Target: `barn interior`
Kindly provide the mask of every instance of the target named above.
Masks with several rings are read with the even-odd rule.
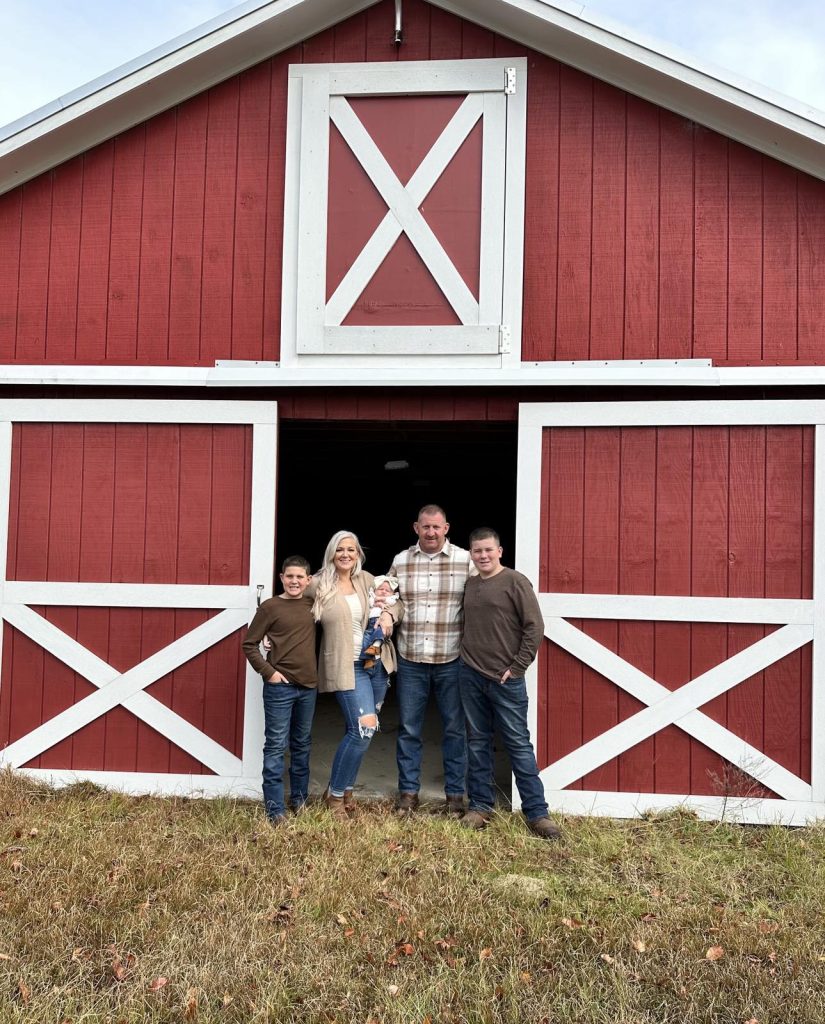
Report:
[[[451,539],[466,548],[469,531],[484,524],[499,530],[506,564],[513,566],[516,498],[517,430],[515,423],[466,422],[414,423],[284,420],[280,424],[276,564],[292,553],[305,554],[315,570],[321,564],[327,540],[339,529],[354,529],[366,553],[365,567],[375,574],[386,572],[397,552],[416,541],[412,525],[422,504],[437,503],[447,510]],[[381,728],[365,758],[357,789],[363,796],[393,795],[397,786],[395,755],[398,718],[395,690],[391,687],[381,715]],[[312,791],[321,792],[327,784],[331,762],[343,727],[334,696],[321,695],[318,702],[313,736]],[[444,797],[438,713],[431,698],[428,716],[422,772],[422,798],[434,800]],[[510,770],[506,757],[497,742],[496,777],[502,803],[510,797]]]

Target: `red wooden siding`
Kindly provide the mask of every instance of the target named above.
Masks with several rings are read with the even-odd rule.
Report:
[[[25,424],[14,427],[8,558],[8,579],[148,583],[241,584],[248,582],[251,429],[240,426]],[[245,669],[237,632],[150,686],[148,692],[240,757]],[[118,670],[125,671],[216,613],[199,610],[53,607],[34,609]],[[31,767],[198,773],[208,770],[122,708],[116,708],[31,762]],[[10,743],[92,691],[93,686],[7,624],[4,635],[0,712],[0,746]]]
[[[404,4],[405,42],[399,49],[392,44],[393,3],[387,1],[148,121],[0,198],[0,362],[183,364],[211,365],[216,358],[278,359],[287,67],[291,63],[529,56],[524,343],[525,360],[703,357],[730,363],[825,362],[825,328],[819,306],[825,283],[825,184],[705,129],[417,0]]]
[[[276,395],[279,419],[375,421],[396,424],[401,421],[442,421],[517,422],[519,395],[502,391],[475,391],[450,392],[395,389],[376,394],[374,389],[353,390],[293,391]]]
[[[812,589],[812,428],[671,428],[546,429],[543,456],[544,498],[540,590],[556,592],[742,597],[810,598]],[[704,706],[704,711],[793,772],[810,779],[810,647],[805,647]],[[776,626],[597,621],[573,622],[589,635],[672,690],[754,643]],[[547,764],[638,711],[643,705],[560,649],[547,642],[540,661],[539,745],[541,762]],[[731,781],[729,766],[704,746],[672,726],[586,776],[574,788],[691,794],[720,794]]]

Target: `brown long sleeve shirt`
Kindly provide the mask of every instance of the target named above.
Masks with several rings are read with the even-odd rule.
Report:
[[[244,652],[253,669],[268,680],[275,671],[280,672],[288,682],[307,687],[316,687],[318,682],[317,662],[315,644],[316,629],[311,611],[313,600],[305,594],[301,598],[291,599],[275,597],[262,602],[249,626],[243,645]],[[272,645],[268,660],[260,653],[259,646],[265,635],[269,637]]]
[[[460,655],[468,665],[487,678],[499,680],[509,670],[513,677],[522,677],[535,658],[544,633],[544,624],[538,601],[529,580],[521,573],[506,567],[494,576],[484,579],[480,576],[470,577],[467,581],[464,596],[464,631]]]

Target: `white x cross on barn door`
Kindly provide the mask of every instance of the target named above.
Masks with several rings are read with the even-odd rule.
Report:
[[[290,355],[500,355],[520,329],[526,63],[524,59],[445,62],[291,66],[290,75],[283,294],[282,354],[288,362]],[[435,188],[452,174],[453,204],[435,227],[424,206]],[[414,278],[429,275],[444,304],[440,313],[409,289],[411,263]],[[388,270],[394,249],[404,239],[410,247],[404,275]],[[335,193],[343,175],[355,184],[340,202]],[[352,248],[349,237],[365,224],[370,227]],[[445,113],[434,131],[434,101]],[[464,146],[472,136],[480,141],[476,148]],[[337,264],[343,258],[347,265],[339,274]],[[464,149],[464,163],[455,161]]]
[[[58,697],[62,711],[41,713],[25,730],[7,727],[13,735],[0,752],[0,763],[21,768],[116,710],[125,709],[184,755],[203,766],[207,773],[188,775],[147,764],[139,771],[90,770],[70,765],[26,770],[58,782],[87,778],[134,792],[258,794],[263,731],[259,676],[240,665],[240,651],[233,648],[220,664],[243,680],[240,695],[212,716],[238,716],[242,733],[240,756],[148,689],[243,628],[254,613],[259,587],[270,596],[274,566],[276,406],[264,402],[66,401],[13,401],[0,402],[0,612],[3,622],[47,654],[69,689]],[[140,490],[140,481],[154,477],[164,489],[153,494],[154,502],[168,501],[179,524],[192,513],[191,485],[198,471],[187,465],[177,432],[191,428],[195,446],[211,432],[224,431],[214,443],[232,445],[201,463],[216,477],[221,458],[235,461],[233,481],[220,478],[206,485],[217,501],[226,503],[224,535],[237,537],[231,548],[247,567],[242,584],[109,582],[8,578],[7,557],[11,520],[16,524],[11,548],[20,546],[22,505],[10,518],[13,431],[27,424],[59,425],[76,424],[78,479],[59,472],[59,441],[56,436],[50,452],[24,452],[22,439],[18,446],[18,490],[35,476],[46,483],[42,500],[26,499],[26,509],[42,507],[44,523],[51,517],[58,523],[43,534],[44,546],[64,551],[58,560],[80,566],[82,555],[74,553],[82,536],[86,547],[107,543],[83,519],[96,514],[97,503],[120,502],[122,523],[134,518],[148,534],[150,513],[130,506],[151,501],[149,490]],[[207,619],[168,642],[149,637],[149,646],[161,647],[126,670],[117,668],[35,609],[48,608],[126,610],[175,610],[186,622],[193,613]],[[146,427],[137,467],[127,468],[124,460],[110,459],[108,493],[94,493],[100,451],[87,436],[125,424]],[[30,705],[26,687],[46,685],[30,677],[31,648],[18,659],[5,652],[2,700],[4,727],[15,715],[15,705]],[[156,514],[157,550],[170,551],[167,535],[177,527]],[[203,701],[225,699],[211,695],[217,690],[226,693],[225,681],[206,674]],[[77,517],[72,527],[60,520],[60,497],[76,504]],[[95,689],[73,701],[70,684],[71,671]],[[175,566],[154,561],[152,575],[175,579]],[[139,575],[150,557],[148,541],[131,563]],[[151,462],[162,463],[176,444],[180,463],[153,471]],[[189,563],[206,566],[209,553],[190,550]],[[52,464],[51,478],[32,467],[37,457]],[[184,473],[187,478],[172,497],[165,490]],[[237,485],[238,494],[224,495],[221,488]],[[206,520],[204,537],[214,527]]]
[[[821,817],[825,808],[825,776],[823,772],[825,608],[825,404],[816,402],[699,402],[523,405],[520,410],[517,563],[537,588],[548,640],[641,706],[560,755],[548,751],[541,774],[550,806],[563,811],[631,816],[653,809],[686,805],[705,817],[729,816],[748,821],[800,822]],[[652,429],[694,428],[694,439],[704,428],[796,427],[815,424],[813,550],[808,552],[813,578],[813,598],[708,597],[649,594],[541,592],[540,581],[549,561],[553,563],[554,511],[575,500],[569,474],[550,471],[554,432],[587,431]],[[749,741],[702,709],[813,642],[809,721],[801,723],[801,738],[810,730],[810,779],[770,756],[759,742]],[[667,686],[572,623],[569,619],[608,623],[756,624],[765,635],[754,640],[753,627],[731,626],[751,630],[749,645],[690,678],[675,688]],[[673,726],[725,761],[740,779],[749,779],[754,790],[744,793],[647,792],[568,787]],[[749,498],[732,492],[732,506],[758,543],[762,509],[749,506]],[[538,668],[534,665],[530,675],[531,727],[534,740],[547,721],[539,722]],[[596,549],[585,553],[594,564],[613,557],[610,537],[596,537]],[[543,708],[548,705],[547,692],[554,684],[547,648],[541,680]],[[604,699],[604,684],[583,687],[582,701]],[[570,722],[552,723],[556,733],[581,728],[575,713]],[[637,477],[629,486],[645,485],[651,495],[658,494],[656,480]],[[773,678],[765,674],[763,706],[768,709]],[[632,568],[642,556],[637,550],[621,555]],[[801,499],[776,491],[784,505]],[[792,435],[778,433],[780,443],[797,444]],[[676,523],[674,529],[690,533],[690,522]],[[724,561],[736,561],[737,553],[724,550]],[[588,515],[586,502],[575,513]],[[805,558],[797,546],[796,562]],[[804,750],[796,761],[805,766]],[[617,474],[620,489],[628,483]]]

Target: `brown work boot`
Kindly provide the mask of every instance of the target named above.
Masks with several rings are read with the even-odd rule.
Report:
[[[333,818],[338,820],[349,821],[349,816],[345,808],[345,800],[344,796],[338,797],[331,795],[327,789],[324,795],[323,800],[330,812]]]
[[[417,793],[405,792],[401,792],[398,796],[395,807],[396,812],[401,815],[411,815],[418,809],[419,803],[419,798]]]
[[[461,817],[465,812],[465,804],[463,794],[447,794],[445,802],[445,810],[448,815]]]
[[[553,841],[558,840],[562,838],[562,831],[553,823],[549,817],[544,816],[539,818],[533,819],[527,822],[529,830],[541,838]]]
[[[357,811],[357,803],[354,797],[354,793],[352,789],[347,789],[344,793],[343,799],[345,812],[350,816],[354,816]]]
[[[486,827],[489,821],[489,817],[481,812],[474,810],[468,810],[464,815],[460,822],[461,826],[473,830],[481,830]]]

